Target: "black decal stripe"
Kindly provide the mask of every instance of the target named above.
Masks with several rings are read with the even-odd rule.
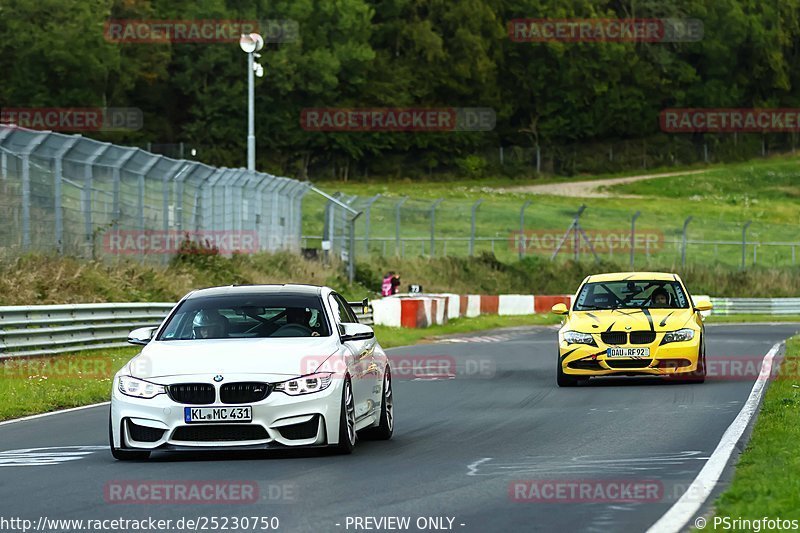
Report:
[[[593,314],[589,312],[587,312],[587,316],[591,317],[593,319],[598,322],[600,322],[598,318]]]
[[[610,326],[607,328],[606,332],[610,332],[613,327],[615,324],[615,322],[612,322]]]
[[[579,349],[580,348],[575,348],[561,355],[559,361],[562,362],[563,362],[565,358],[573,353]]]
[[[659,324],[660,327],[664,327],[665,326],[667,321],[669,318],[674,312],[675,311],[671,312],[663,318],[663,319]]]
[[[652,317],[648,309],[641,309],[642,313],[644,313],[648,320],[650,328],[651,331],[655,331]]]

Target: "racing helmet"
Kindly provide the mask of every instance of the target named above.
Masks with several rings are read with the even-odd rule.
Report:
[[[193,322],[193,330],[194,338],[217,338],[225,334],[227,323],[227,319],[216,311],[202,310],[195,315]],[[207,335],[202,335],[202,328],[208,328]]]
[[[652,293],[650,297],[651,305],[655,303],[656,296],[663,296],[666,301],[665,307],[672,307],[672,300],[671,296],[667,290],[662,287],[657,287]]]

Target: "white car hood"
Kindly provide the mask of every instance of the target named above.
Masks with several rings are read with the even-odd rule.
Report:
[[[127,369],[133,377],[145,378],[205,374],[270,374],[294,377],[312,372],[339,348],[339,342],[337,336],[326,337],[233,339],[154,341],[147,345],[139,355],[130,361]]]

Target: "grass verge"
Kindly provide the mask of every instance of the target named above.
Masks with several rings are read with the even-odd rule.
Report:
[[[3,361],[0,366],[0,420],[3,420],[107,401],[109,397],[112,376],[139,350],[135,346],[115,349],[96,350],[43,358],[20,359]],[[486,316],[454,320],[447,325],[421,329],[390,328],[379,326],[375,328],[378,339],[385,348],[414,344],[438,335],[462,333],[504,327],[558,323],[554,315],[535,315],[531,316]]]
[[[0,398],[4,398],[0,405],[0,420],[14,418],[107,401],[109,397],[112,377],[126,362],[138,352],[136,347],[95,350],[49,357],[7,360],[0,363]]]
[[[790,519],[800,519],[800,478],[792,473],[800,471],[800,456],[797,452],[797,443],[800,439],[800,380],[794,371],[786,371],[787,367],[796,369],[800,354],[800,337],[794,337],[788,341],[780,377],[770,383],[750,440],[736,467],[736,471],[731,485],[719,498],[715,505],[715,517],[745,518],[758,521],[763,517]],[[710,526],[714,519],[709,519]]]

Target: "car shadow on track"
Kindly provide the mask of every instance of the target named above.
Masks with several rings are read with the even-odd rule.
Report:
[[[625,387],[656,386],[698,385],[702,382],[695,380],[681,380],[673,378],[663,377],[644,377],[626,376],[624,377],[597,377],[589,379],[588,381],[579,385],[579,387]]]
[[[314,448],[282,449],[247,450],[224,450],[172,451],[166,450],[153,452],[150,458],[140,461],[129,461],[133,463],[154,463],[207,462],[230,461],[275,460],[346,457],[333,450],[323,447]],[[370,455],[374,452],[379,453],[378,448],[385,443],[364,440],[358,443],[353,453],[355,455]]]

